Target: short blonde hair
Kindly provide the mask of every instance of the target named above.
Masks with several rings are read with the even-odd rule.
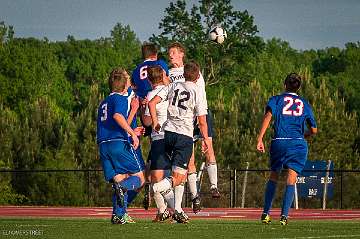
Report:
[[[184,59],[186,54],[186,50],[184,46],[184,45],[179,42],[172,42],[168,47],[168,51],[173,48],[176,48],[177,49],[184,54]]]
[[[129,76],[126,70],[120,67],[116,67],[118,68],[113,69],[109,76],[108,81],[109,88],[111,92],[120,92],[124,90],[128,80],[129,80]]]

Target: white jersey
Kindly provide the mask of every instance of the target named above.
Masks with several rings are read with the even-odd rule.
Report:
[[[162,99],[162,101],[156,105],[156,112],[158,120],[158,122],[161,127],[161,129],[158,133],[154,130],[152,130],[151,137],[152,141],[163,139],[164,137],[163,125],[167,119],[167,110],[169,102],[167,99]],[[158,85],[152,91],[148,92],[147,97],[148,101],[149,101],[157,95],[160,91],[164,89],[165,85]],[[149,116],[151,117],[149,109],[147,104],[144,115]]]
[[[179,82],[185,82],[185,79],[183,75],[184,73],[184,67],[181,67],[177,68],[171,68],[169,71],[169,76],[170,80],[172,83]],[[205,88],[205,81],[200,71],[200,76],[198,80],[197,79],[196,84],[201,90],[201,92],[203,95],[206,106],[206,110],[208,108],[207,103],[206,93]]]
[[[183,82],[172,83],[168,86],[163,88],[157,95],[163,99],[167,99],[169,103],[167,110],[167,119],[163,126],[164,130],[169,131],[188,136],[192,138],[193,137],[194,119],[195,116],[201,116],[207,114],[207,110],[203,95],[200,88],[193,82],[187,81]]]

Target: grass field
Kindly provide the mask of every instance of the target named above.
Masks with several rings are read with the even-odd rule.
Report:
[[[101,219],[49,219],[29,218],[25,219],[11,218],[0,218],[0,238],[107,238],[148,238],[146,239],[194,238],[290,238],[360,238],[360,221],[356,220],[349,220],[337,221],[329,220],[321,221],[317,220],[313,221],[295,220],[290,222],[288,226],[280,226],[277,221],[270,225],[263,225],[258,221],[226,220],[192,220],[189,224],[153,223],[149,220],[139,220],[136,224],[116,225],[109,224],[109,220]]]

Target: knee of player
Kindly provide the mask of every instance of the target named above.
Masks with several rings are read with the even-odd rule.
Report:
[[[188,174],[195,173],[196,173],[196,168],[195,164],[189,164],[188,167],[188,171],[187,169],[188,173]]]
[[[151,173],[151,181],[152,183],[156,183],[160,181],[165,177],[165,173],[164,170],[152,170]]]
[[[288,169],[287,181],[287,185],[294,185],[296,182],[297,176],[297,172],[291,169]]]
[[[139,179],[141,186],[142,187],[145,183],[146,179],[145,181],[145,175],[146,174],[142,173],[138,175],[136,175]]]
[[[119,183],[120,182],[127,178],[127,175],[123,174],[118,174],[113,177],[113,182]]]
[[[277,182],[279,177],[279,173],[274,171],[271,171],[269,178],[271,181]]]
[[[185,169],[178,167],[173,167],[172,172],[172,181],[173,187],[177,186],[186,181],[187,169]]]

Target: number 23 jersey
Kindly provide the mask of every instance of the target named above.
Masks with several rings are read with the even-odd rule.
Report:
[[[313,128],[317,128],[316,122],[312,111],[311,107],[307,101],[303,98],[294,93],[283,93],[283,94],[274,96],[270,98],[267,104],[267,110],[271,109],[272,114],[275,118],[273,123],[274,133],[273,139],[303,139],[305,130],[306,124]]]
[[[188,136],[192,138],[193,136],[193,125],[194,117],[208,114],[207,113],[207,107],[206,102],[200,88],[193,82],[186,81],[184,82],[180,82],[172,83],[157,94],[160,98],[164,99],[168,99],[169,105],[167,111],[168,116],[166,121],[163,126],[164,131],[169,131]]]

